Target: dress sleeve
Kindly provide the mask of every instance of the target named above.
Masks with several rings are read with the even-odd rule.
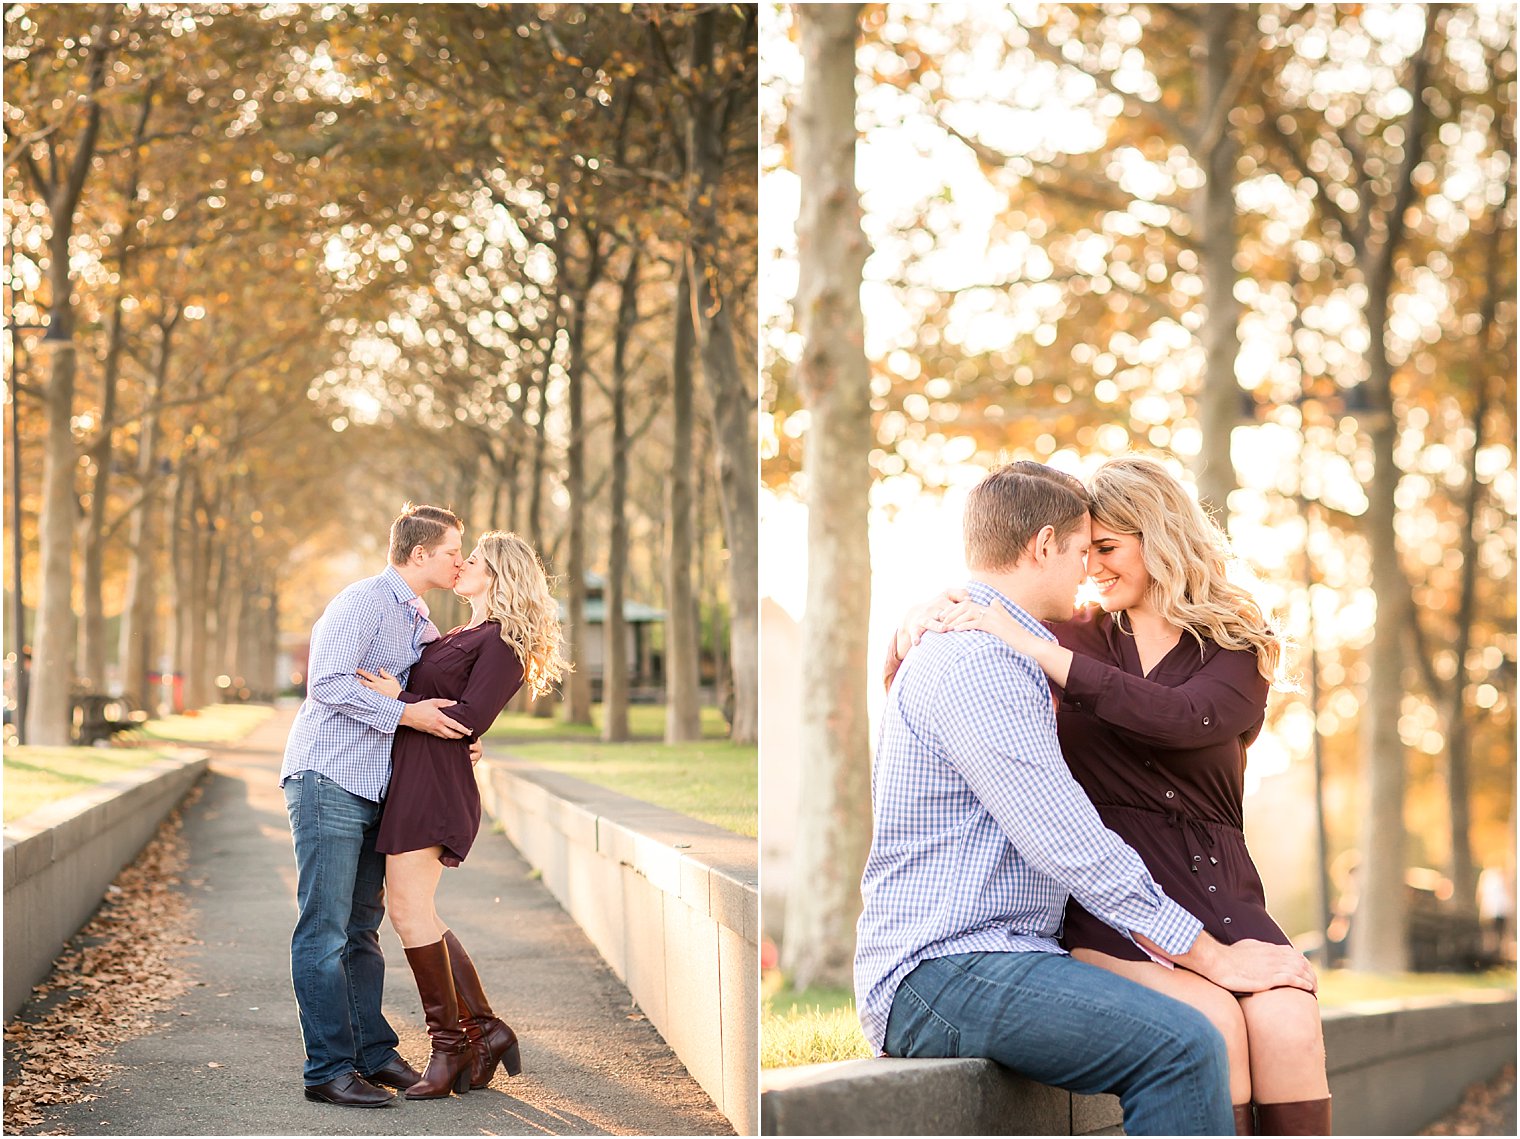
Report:
[[[470,729],[472,741],[488,729],[523,682],[523,667],[514,650],[503,641],[499,633],[493,632],[481,639],[479,652],[472,666],[463,692],[454,704],[442,708],[443,713]]]
[[[1175,688],[1141,677],[1074,651],[1063,696],[1074,707],[1143,742],[1166,748],[1185,749],[1212,746],[1252,733],[1262,721],[1269,685],[1259,671],[1254,651],[1219,649],[1203,662],[1194,674]]]
[[[387,734],[395,734],[402,712],[402,703],[364,687],[357,678],[356,671],[380,631],[381,618],[377,609],[362,598],[340,595],[329,606],[318,623],[312,638],[308,668],[308,697],[318,703]]]
[[[1033,674],[1022,675],[1007,652],[988,647],[962,658],[949,672],[935,700],[937,732],[945,742],[950,763],[989,812],[1019,855],[1070,893],[1089,911],[1127,936],[1139,932],[1170,953],[1181,953],[1192,947],[1202,924],[1165,894],[1135,852],[1103,824],[1090,800],[1073,778],[1060,753],[1047,691]]]

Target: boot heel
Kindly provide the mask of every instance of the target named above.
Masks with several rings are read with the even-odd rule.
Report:
[[[519,1043],[515,1041],[503,1055],[503,1062],[509,1076],[517,1076],[521,1074],[522,1068]]]
[[[471,1090],[470,1081],[471,1069],[467,1064],[460,1072],[454,1081],[453,1090],[456,1094],[465,1094]]]

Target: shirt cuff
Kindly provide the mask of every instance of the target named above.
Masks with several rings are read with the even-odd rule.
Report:
[[[374,725],[376,729],[386,734],[394,735],[398,729],[405,705],[400,699],[383,701],[383,707],[376,713],[376,721]]]
[[[1133,930],[1147,938],[1166,953],[1180,956],[1191,949],[1204,929],[1200,920],[1169,898],[1163,897],[1156,913],[1146,927]],[[1168,967],[1173,967],[1173,962],[1139,946],[1151,958]]]
[[[1094,711],[1104,691],[1108,678],[1108,667],[1097,661],[1080,653],[1073,652],[1066,682],[1062,689],[1065,702],[1077,710]]]

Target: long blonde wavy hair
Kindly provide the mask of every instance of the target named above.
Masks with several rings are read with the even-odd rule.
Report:
[[[561,656],[559,610],[552,596],[547,576],[533,548],[515,533],[494,530],[481,535],[478,544],[488,575],[486,617],[499,623],[503,640],[515,650],[524,667],[524,679],[533,698],[548,694],[554,685],[572,666]]]
[[[1255,650],[1260,673],[1270,684],[1276,681],[1284,640],[1276,624],[1245,589],[1227,579],[1227,567],[1233,557],[1227,537],[1188,494],[1183,485],[1158,462],[1137,454],[1108,459],[1089,482],[1093,521],[1112,531],[1139,536],[1143,563],[1149,575],[1148,600],[1165,619],[1194,636],[1201,646],[1205,635],[1223,648]]]

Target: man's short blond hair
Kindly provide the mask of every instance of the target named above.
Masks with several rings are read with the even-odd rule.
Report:
[[[1089,515],[1089,498],[1079,479],[1034,461],[1017,461],[995,469],[971,490],[967,498],[964,516],[964,543],[967,566],[973,571],[996,572],[1011,569],[1018,563],[1029,543],[1045,526],[1052,526],[1061,548]]]
[[[391,565],[400,566],[407,562],[413,549],[419,546],[429,553],[441,543],[450,529],[463,531],[463,524],[451,510],[429,505],[415,505],[408,502],[391,525],[389,555]]]

